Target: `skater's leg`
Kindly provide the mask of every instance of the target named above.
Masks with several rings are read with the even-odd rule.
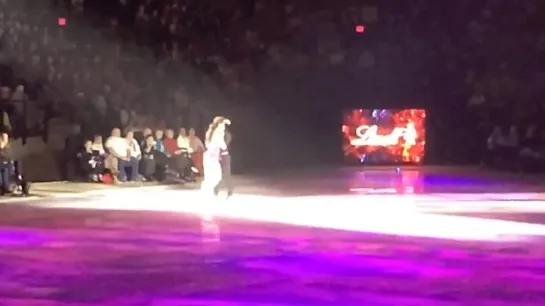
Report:
[[[232,180],[231,167],[231,156],[229,155],[225,155],[224,157],[223,155],[222,168],[222,178],[226,188],[227,188],[227,193],[229,197],[233,194],[234,188]]]
[[[222,174],[221,170],[221,166],[218,161],[216,162],[206,162],[204,169],[204,177],[203,181],[201,185],[201,190],[208,194],[215,195],[215,188],[220,184]]]

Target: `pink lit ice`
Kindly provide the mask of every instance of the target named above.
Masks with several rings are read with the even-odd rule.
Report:
[[[378,196],[324,196],[302,197],[283,197],[248,195],[238,195],[227,201],[206,202],[201,193],[186,191],[149,191],[143,192],[133,189],[125,192],[101,197],[95,200],[75,201],[49,205],[56,208],[77,208],[111,210],[168,211],[175,213],[193,214],[211,217],[276,223],[299,226],[392,235],[461,240],[501,240],[507,237],[534,236],[545,236],[545,226],[518,222],[433,214],[433,210],[428,208],[432,213],[425,213],[419,206],[418,198],[413,196],[401,197],[396,195]],[[445,200],[436,199],[437,209],[455,205]],[[433,201],[428,201],[427,205],[433,204]],[[154,200],[161,197],[160,202]]]

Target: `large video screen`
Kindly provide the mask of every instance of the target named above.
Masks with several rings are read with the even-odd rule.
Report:
[[[344,136],[343,145],[344,154],[349,161],[357,162],[363,164],[392,164],[403,163],[418,164],[422,163],[425,153],[426,138],[425,127],[426,111],[422,109],[356,109],[348,111],[343,114],[343,120],[342,131]]]

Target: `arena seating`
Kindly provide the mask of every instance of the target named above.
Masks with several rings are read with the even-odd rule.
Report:
[[[113,127],[129,128],[135,130],[195,127],[201,134],[204,123],[216,105],[246,101],[271,104],[272,100],[281,107],[295,107],[294,101],[311,100],[324,109],[330,101],[358,96],[391,104],[397,101],[434,101],[427,105],[447,114],[444,118],[466,118],[462,125],[457,119],[438,123],[438,129],[448,131],[453,140],[445,148],[444,159],[465,159],[455,157],[468,142],[468,135],[474,136],[472,145],[483,149],[470,151],[472,162],[486,155],[486,140],[493,126],[518,125],[521,139],[525,127],[536,124],[539,131],[544,108],[542,100],[545,77],[545,37],[538,28],[545,12],[544,4],[534,1],[459,1],[449,9],[435,1],[422,1],[410,6],[395,1],[365,2],[346,1],[336,7],[307,0],[289,4],[284,1],[199,1],[179,0],[157,1],[54,1],[50,7],[45,2],[8,0],[5,5],[9,9],[1,13],[3,62],[11,71],[10,76],[1,83],[13,89],[23,82],[31,102],[32,124],[41,127],[44,117],[55,117],[66,124],[78,124],[87,138],[97,134],[106,136]],[[356,33],[354,27],[365,23],[365,33]],[[328,88],[335,84],[336,90],[316,93],[319,89]],[[272,96],[282,88],[282,100]]]

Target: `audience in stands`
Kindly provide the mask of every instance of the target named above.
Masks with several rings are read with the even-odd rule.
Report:
[[[143,134],[147,135],[141,144],[134,137],[134,131],[129,131],[123,136],[120,129],[114,128],[110,136],[103,145],[101,135],[95,135],[92,141],[88,140],[77,156],[81,171],[86,179],[96,182],[103,181],[104,173],[109,172],[114,178],[114,182],[139,181],[163,181],[168,172],[176,178],[185,181],[194,181],[200,162],[194,163],[193,161],[195,154],[202,154],[204,147],[201,140],[194,134],[194,129],[190,129],[190,135],[185,136],[188,144],[180,143],[183,147],[179,146],[180,135],[175,136],[172,130],[167,130],[167,136],[164,140],[162,130],[155,131],[155,138],[151,129],[146,128]],[[190,155],[189,151],[195,152]]]
[[[435,1],[422,1],[409,5],[388,1],[375,4],[325,5],[313,10],[305,9],[315,3],[307,0],[289,4],[281,1],[259,1],[251,5],[240,5],[239,1],[202,2],[198,1],[143,1],[137,9],[125,1],[109,1],[106,7],[96,5],[105,1],[56,1],[66,14],[68,25],[60,28],[55,21],[59,15],[58,8],[36,7],[40,1],[6,0],[4,4],[10,11],[0,14],[3,64],[11,69],[3,69],[0,81],[0,125],[11,131],[13,125],[28,124],[15,118],[28,106],[29,114],[40,113],[29,125],[42,124],[42,117],[57,116],[81,123],[87,136],[107,133],[114,126],[142,130],[140,154],[133,143],[122,137],[119,129],[106,140],[105,165],[115,177],[137,179],[137,168],[147,180],[150,168],[141,166],[151,155],[142,149],[149,147],[151,131],[142,127],[177,127],[178,117],[201,117],[209,108],[205,101],[224,100],[220,94],[207,96],[210,92],[226,92],[241,101],[260,101],[289,82],[306,82],[290,93],[286,90],[283,97],[288,108],[291,102],[319,96],[315,91],[334,80],[352,80],[364,93],[394,86],[399,95],[391,98],[394,102],[432,100],[454,118],[475,118],[475,126],[507,125],[514,123],[526,125],[543,117],[545,35],[534,28],[545,16],[544,4],[534,1],[465,1],[445,15],[445,6]],[[541,126],[519,140],[517,131],[504,132],[498,127],[489,138],[488,158],[490,165],[515,164],[521,155],[526,162],[540,163],[544,155]],[[176,139],[171,129],[164,140],[161,130],[156,130],[154,148],[155,163],[167,165],[181,176],[187,168],[188,153],[196,166],[204,146],[191,129],[188,137],[182,130]],[[455,134],[451,150],[457,151],[475,131],[470,124],[464,131],[456,124]],[[75,138],[66,144],[65,165],[75,159],[84,142]],[[341,81],[332,92],[349,93],[351,82]],[[364,34],[354,34],[352,25],[364,22],[369,23]],[[326,104],[338,99],[324,96],[323,100],[312,98],[315,103]],[[190,118],[192,126],[203,127],[203,122]],[[95,139],[93,146],[103,142]],[[310,92],[300,93],[306,87]]]
[[[529,125],[524,135],[519,135],[517,128],[512,125],[507,132],[497,125],[487,140],[487,153],[485,157],[485,164],[491,167],[502,170],[514,170],[528,172],[538,172],[545,171],[545,133],[538,134],[538,128],[534,125]]]

